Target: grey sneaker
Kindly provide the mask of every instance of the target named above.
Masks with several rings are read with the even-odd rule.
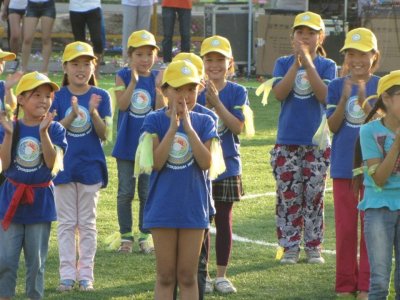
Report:
[[[215,290],[220,293],[224,294],[235,293],[237,292],[237,290],[233,285],[227,278],[223,277],[221,278],[216,278],[215,281]]]
[[[311,250],[306,250],[307,260],[308,258],[308,263],[313,264],[324,264],[325,262],[324,258],[321,255],[321,253],[319,249],[315,249]]]
[[[214,283],[212,279],[208,277],[206,278],[205,293],[208,294],[213,293],[214,289]]]
[[[298,249],[289,249],[285,251],[284,254],[283,258],[280,261],[280,263],[285,264],[295,264],[299,261],[300,253]]]

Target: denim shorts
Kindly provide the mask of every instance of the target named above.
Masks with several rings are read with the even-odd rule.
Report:
[[[56,15],[55,3],[54,0],[48,0],[50,1],[42,2],[34,2],[28,1],[28,3],[26,11],[26,17],[35,17],[33,18],[49,17],[55,19]]]

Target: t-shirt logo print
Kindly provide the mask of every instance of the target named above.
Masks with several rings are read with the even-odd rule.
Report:
[[[40,143],[36,138],[32,137],[26,137],[21,139],[19,143],[17,149],[16,162],[23,167],[28,168],[32,168],[40,165],[42,161],[41,154],[42,153]]]
[[[89,111],[84,107],[80,105],[78,105],[79,112],[78,115],[71,124],[70,128],[67,130],[72,132],[73,133],[83,133],[87,131],[91,126],[91,121]],[[69,107],[66,112],[66,116],[70,114],[72,110],[72,107]]]
[[[309,97],[312,93],[312,89],[309,81],[308,76],[305,70],[299,70],[296,75],[295,80],[294,88],[293,88],[296,95],[300,98],[309,98]]]
[[[146,116],[148,112],[152,110],[151,103],[151,96],[149,92],[147,90],[143,89],[135,89],[133,94],[132,95],[131,100],[131,104],[129,109],[131,114],[134,116],[140,117],[144,117]]]
[[[354,127],[358,127],[361,126],[364,122],[366,116],[364,112],[358,102],[358,97],[356,96],[351,96],[348,100],[346,104],[345,111],[345,116],[346,120],[349,124],[347,125],[357,125]]]
[[[168,159],[168,162],[173,165],[183,165],[190,161],[193,157],[190,145],[188,139],[188,138],[185,134],[177,132],[175,135],[173,143],[171,147]]]

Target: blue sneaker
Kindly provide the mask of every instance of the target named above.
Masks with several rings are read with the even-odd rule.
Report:
[[[93,282],[89,280],[80,280],[79,283],[79,290],[82,291],[94,291]]]
[[[57,289],[57,291],[62,292],[66,292],[71,291],[73,290],[74,282],[75,284],[74,280],[70,279],[62,279],[64,280],[60,280],[60,284]]]

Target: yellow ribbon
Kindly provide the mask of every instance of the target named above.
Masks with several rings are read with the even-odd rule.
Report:
[[[120,245],[121,241],[121,234],[118,232],[114,232],[114,233],[108,236],[105,240],[106,244],[108,244],[108,249],[111,250],[117,250]]]
[[[144,174],[149,174],[152,172],[152,168],[154,163],[153,156],[153,137],[158,136],[155,134],[151,134],[147,132],[144,132],[139,139],[139,142],[135,157],[134,176],[137,177],[141,174],[146,173]]]
[[[264,106],[268,104],[268,98],[272,89],[273,83],[277,80],[283,78],[281,77],[274,77],[270,79],[261,84],[256,90],[255,93],[258,97],[259,96],[263,93],[263,97],[261,102]]]
[[[281,260],[284,254],[284,248],[280,246],[278,246],[277,249],[276,255],[275,259],[277,260]]]
[[[220,142],[221,141],[217,138],[212,138],[210,149],[212,160],[208,175],[209,179],[212,180],[216,178],[226,170],[226,167]]]
[[[254,123],[254,116],[253,112],[249,106],[248,105],[245,105],[241,106],[235,106],[234,109],[241,109],[243,113],[244,117],[244,127],[246,136],[250,137],[254,136],[255,132]]]
[[[329,142],[329,129],[326,116],[325,113],[323,116],[320,124],[319,127],[314,135],[312,140],[313,144],[317,145],[319,149],[324,149],[328,146]]]
[[[53,176],[57,175],[60,170],[62,171],[64,170],[63,159],[64,154],[62,149],[58,146],[56,145],[54,146],[56,153],[56,155],[52,170],[51,171],[51,175]]]

